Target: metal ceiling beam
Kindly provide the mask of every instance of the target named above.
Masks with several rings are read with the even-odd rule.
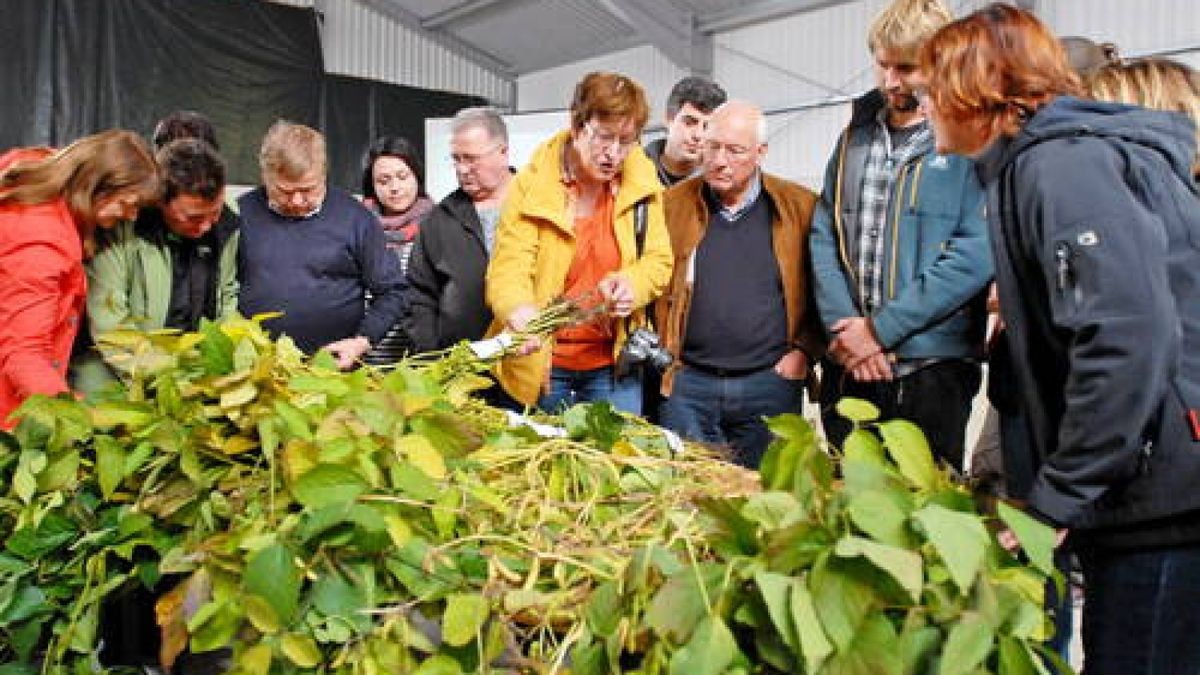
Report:
[[[372,9],[423,35],[428,39],[457,55],[508,80],[514,81],[517,75],[516,70],[512,65],[495,56],[444,31],[427,29],[419,16],[406,9],[395,0],[356,0],[359,4]]]
[[[694,45],[697,34],[694,14],[678,10],[668,3],[657,0],[599,0],[601,4],[636,31],[648,42],[682,68],[691,72],[696,66]]]
[[[754,3],[708,13],[698,17],[698,30],[703,33],[710,34],[762,23],[792,15],[846,3],[853,0],[762,0]]]
[[[443,28],[449,24],[476,16],[491,8],[495,8],[501,0],[468,0],[468,1],[424,18],[421,22],[422,26],[428,30],[433,30]],[[504,3],[511,6],[512,2]]]

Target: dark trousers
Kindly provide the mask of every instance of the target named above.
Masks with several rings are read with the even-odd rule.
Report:
[[[785,380],[770,367],[744,375],[726,376],[701,371],[686,365],[675,373],[671,395],[665,399],[660,409],[661,424],[687,439],[732,448],[734,461],[748,468],[757,469],[771,439],[764,418],[786,413],[799,413],[803,402],[803,380]]]
[[[981,366],[974,362],[958,359],[937,362],[903,377],[884,382],[858,382],[840,366],[827,359],[822,362],[821,411],[826,437],[834,446],[840,447],[853,428],[851,423],[836,412],[835,403],[843,397],[853,397],[869,401],[880,409],[882,420],[907,419],[922,429],[935,455],[958,471],[962,471],[966,428],[970,416],[972,400],[978,391],[981,383]]]
[[[1200,641],[1196,634],[1200,621],[1200,543],[1183,546],[1145,550],[1113,551],[1091,550],[1078,552],[1084,578],[1085,593],[1082,632],[1086,675],[1194,675],[1200,672]]]

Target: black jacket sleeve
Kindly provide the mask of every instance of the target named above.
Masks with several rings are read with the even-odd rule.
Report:
[[[415,352],[426,352],[438,348],[439,305],[441,292],[438,280],[438,273],[430,255],[430,247],[435,245],[436,234],[432,232],[437,223],[427,222],[418,235],[409,260],[409,311],[406,321],[406,330],[413,342]]]
[[[360,232],[358,253],[363,279],[363,284],[370,293],[372,300],[364,315],[358,334],[367,337],[372,345],[377,344],[404,315],[407,303],[406,297],[407,285],[397,256],[387,248],[384,233],[371,214],[364,209],[356,222]]]

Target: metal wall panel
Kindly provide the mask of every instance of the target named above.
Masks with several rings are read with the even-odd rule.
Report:
[[[517,82],[517,112],[562,109],[568,107],[573,88],[584,75],[595,70],[608,70],[622,73],[639,82],[646,90],[652,112],[650,122],[652,126],[661,124],[665,100],[672,86],[687,73],[655,48],[648,46],[621,51],[555,68],[520,76]]]
[[[1038,13],[1058,34],[1078,35],[1115,43],[1123,54],[1138,55],[1187,49],[1184,60],[1193,63],[1200,54],[1200,10],[1194,0],[1039,0]]]

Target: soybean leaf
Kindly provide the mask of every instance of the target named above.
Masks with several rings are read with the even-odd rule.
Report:
[[[240,655],[238,662],[241,671],[248,675],[269,675],[274,652],[269,644],[259,643],[249,648]]]
[[[854,525],[877,541],[895,546],[906,547],[911,538],[907,526],[912,504],[900,497],[881,491],[855,493],[847,505],[847,511]]]
[[[931,663],[941,644],[942,636],[941,632],[938,628],[931,626],[925,626],[920,628],[905,630],[899,637],[900,646],[899,651],[904,667],[904,673],[929,673],[932,669]]]
[[[908,594],[914,603],[919,603],[923,580],[923,560],[918,553],[905,549],[875,542],[861,537],[847,536],[840,540],[835,548],[835,554],[841,557],[864,557],[874,565],[895,579]]]
[[[846,460],[853,460],[867,462],[886,467],[887,462],[881,441],[874,433],[865,429],[853,429],[843,443],[842,451]]]
[[[702,564],[695,567],[685,567],[667,579],[655,594],[645,615],[645,624],[677,645],[687,641],[709,610],[705,603],[705,597],[713,598],[723,579],[723,567],[715,564]],[[700,583],[705,585],[702,591]]]
[[[1021,641],[1008,636],[999,636],[999,657],[998,661],[999,671],[1002,675],[1035,675],[1038,671],[1034,664],[1033,658],[1028,649]]]
[[[820,666],[833,651],[833,647],[826,634],[817,615],[813,597],[804,580],[798,580],[791,585],[791,598],[790,607],[800,646],[800,650],[806,665],[806,672],[817,673]]]
[[[443,639],[449,645],[458,647],[465,646],[476,638],[488,616],[489,610],[488,601],[480,594],[452,594],[446,598],[446,606],[443,618]]]
[[[821,672],[828,675],[902,675],[903,666],[899,652],[897,636],[889,620],[880,613],[866,619],[848,647],[833,656]]]
[[[757,572],[754,577],[755,584],[763,601],[766,606],[772,623],[781,637],[784,644],[794,652],[800,651],[800,646],[797,631],[790,605],[792,594],[791,587],[794,581],[792,577],[770,572]]]
[[[219,325],[203,318],[198,331],[204,335],[204,339],[198,346],[204,371],[210,375],[225,375],[230,373],[234,366],[234,345],[231,339],[220,329]]]
[[[281,651],[295,665],[302,668],[315,668],[323,662],[323,656],[318,646],[311,636],[298,633],[290,633],[282,637],[280,644]]]
[[[703,618],[697,627],[691,639],[671,657],[669,673],[672,675],[721,675],[733,661],[738,650],[732,633],[722,620],[710,615]]]
[[[986,529],[978,516],[951,510],[933,503],[914,513],[914,517],[922,526],[929,540],[946,566],[955,584],[963,594],[967,593],[973,584],[985,556],[989,540]]]
[[[462,666],[454,659],[448,655],[440,654],[435,654],[420,665],[413,675],[460,675],[464,672]]]
[[[395,439],[394,449],[410,463],[422,471],[432,479],[436,481],[445,480],[447,473],[446,465],[442,455],[425,436],[417,434],[408,434]]]
[[[79,531],[72,521],[52,511],[39,524],[33,527],[27,526],[13,533],[5,543],[5,548],[16,556],[26,560],[33,560],[51,553],[75,539]]]
[[[247,562],[243,577],[243,582],[246,592],[260,596],[269,603],[280,620],[286,625],[292,618],[298,606],[303,574],[293,561],[293,554],[282,544],[274,543],[254,553]]]
[[[104,435],[97,435],[94,440],[96,456],[96,475],[102,494],[106,499],[110,498],[125,477],[126,454],[121,444],[111,437]]]
[[[618,585],[615,581],[609,580],[599,585],[593,592],[584,611],[584,616],[590,629],[597,635],[604,637],[611,635],[617,630],[622,610],[621,597]]]
[[[914,424],[905,420],[889,420],[878,425],[886,449],[897,465],[902,475],[920,490],[931,490],[937,487],[939,473],[933,459],[932,452],[922,431]]]
[[[346,466],[335,464],[320,464],[301,475],[292,486],[292,491],[298,502],[310,508],[317,509],[328,505],[350,503],[366,491],[369,487],[364,479],[354,470]]]
[[[880,418],[880,412],[877,406],[867,401],[861,399],[850,397],[839,399],[835,406],[835,410],[843,417],[857,424],[862,424],[875,421]]]
[[[40,588],[23,582],[12,596],[10,601],[0,611],[0,626],[10,626],[26,620],[40,613],[48,612],[54,609],[47,601],[46,595]]]
[[[963,619],[951,628],[944,647],[939,668],[939,675],[963,675],[973,672],[977,666],[981,665],[991,651],[994,638],[992,627],[976,614],[964,614]]]
[[[1002,501],[997,504],[998,515],[1003,523],[1014,533],[1035,568],[1047,575],[1053,574],[1054,569],[1053,556],[1056,534],[1053,528]]]
[[[847,648],[865,619],[879,601],[874,589],[868,582],[853,574],[854,570],[834,557],[826,555],[817,561],[809,578],[809,585],[820,623],[839,652]]]

